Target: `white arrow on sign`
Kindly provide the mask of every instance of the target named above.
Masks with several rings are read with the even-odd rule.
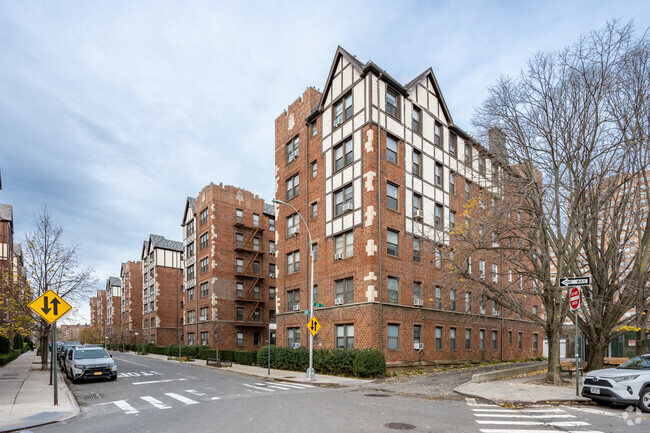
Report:
[[[590,285],[590,276],[586,276],[584,277],[574,277],[560,278],[559,283],[560,287],[568,287],[583,286]]]

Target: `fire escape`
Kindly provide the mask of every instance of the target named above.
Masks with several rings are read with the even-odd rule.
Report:
[[[249,224],[242,218],[237,220],[234,225],[238,230],[235,242],[234,248],[242,262],[236,264],[235,276],[244,286],[243,293],[237,293],[235,299],[238,306],[244,307],[244,318],[237,326],[264,326],[261,316],[262,312],[260,307],[265,303],[261,298],[261,285],[265,279],[262,272],[263,257],[264,253],[262,250],[262,238],[263,230],[259,225]],[[259,316],[255,318],[255,311],[260,308]],[[255,291],[256,286],[260,289]]]

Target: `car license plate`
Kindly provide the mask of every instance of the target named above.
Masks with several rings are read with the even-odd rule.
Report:
[[[600,394],[600,388],[596,387],[591,387],[591,393],[594,394]]]
[[[98,376],[102,375],[102,372],[94,372],[95,377],[96,376]],[[593,392],[593,387],[592,390]]]

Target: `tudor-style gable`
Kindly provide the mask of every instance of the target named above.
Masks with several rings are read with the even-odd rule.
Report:
[[[408,92],[410,100],[414,103],[432,113],[437,117],[442,120],[444,119],[447,126],[453,125],[453,120],[441,91],[433,70],[429,68],[405,86]]]

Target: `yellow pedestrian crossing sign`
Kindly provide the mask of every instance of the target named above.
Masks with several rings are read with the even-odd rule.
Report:
[[[71,306],[52,290],[49,290],[33,301],[28,305],[31,309],[47,321],[52,324],[59,319],[72,308]]]
[[[315,336],[318,332],[321,327],[321,326],[318,321],[314,316],[307,324],[307,326],[312,335]]]

